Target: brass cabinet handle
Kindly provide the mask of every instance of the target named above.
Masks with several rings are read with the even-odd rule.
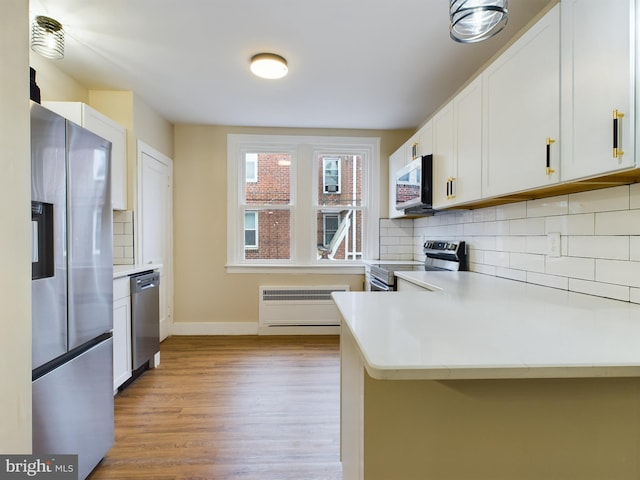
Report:
[[[455,177],[449,177],[447,180],[447,193],[446,198],[449,200],[454,199],[455,197],[453,186],[454,186]]]
[[[550,175],[555,172],[555,170],[551,168],[551,146],[556,140],[549,137],[547,137],[546,142],[546,175]]]
[[[412,158],[415,160],[418,156],[417,152],[417,148],[419,144],[418,142],[414,142],[412,145]]]
[[[624,155],[624,152],[619,146],[620,133],[619,124],[621,120],[624,116],[624,113],[619,112],[617,109],[613,111],[613,158],[618,158]]]

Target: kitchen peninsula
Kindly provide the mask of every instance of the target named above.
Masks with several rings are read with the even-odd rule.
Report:
[[[468,272],[402,272],[398,277],[425,288],[423,292],[333,293],[342,318],[341,348],[342,456],[345,480],[420,479],[526,480],[553,479],[638,479],[640,470],[640,305],[590,296]]]

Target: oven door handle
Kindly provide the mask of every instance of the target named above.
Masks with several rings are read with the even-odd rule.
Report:
[[[376,290],[385,291],[393,291],[392,287],[380,281],[376,278],[375,277],[371,277],[370,279],[370,283],[373,288],[374,286]]]

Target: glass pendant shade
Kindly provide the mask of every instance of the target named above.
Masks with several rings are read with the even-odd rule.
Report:
[[[36,16],[32,24],[31,33],[31,47],[34,51],[47,58],[54,59],[62,59],[64,56],[64,31],[62,25],[57,21],[49,17],[43,16]]]
[[[478,42],[491,37],[499,32],[506,26],[508,19],[508,0],[450,0],[450,35],[453,40],[463,43],[471,43]]]
[[[267,53],[261,53],[252,57],[251,62],[251,71],[256,75],[262,78],[271,79],[278,79],[284,77],[288,72],[288,68],[286,60],[279,55]]]

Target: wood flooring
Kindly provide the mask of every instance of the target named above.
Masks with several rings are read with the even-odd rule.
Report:
[[[194,480],[343,480],[339,455],[339,340],[337,336],[225,336],[169,337],[161,345],[161,364],[157,369],[148,371],[115,397],[115,445],[89,478],[93,480],[115,479]]]

